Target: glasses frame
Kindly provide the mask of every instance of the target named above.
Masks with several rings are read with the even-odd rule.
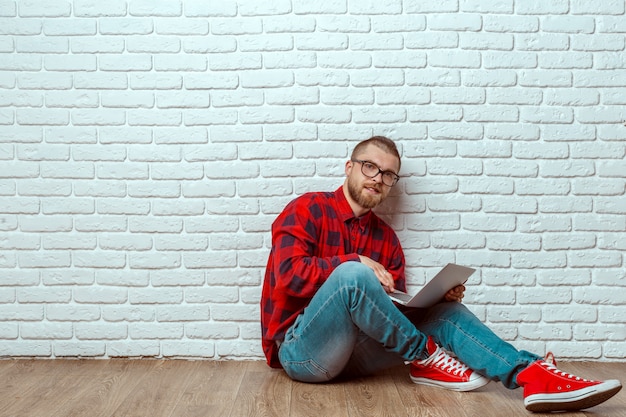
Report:
[[[392,187],[397,184],[401,177],[392,171],[388,170],[384,171],[379,168],[376,164],[370,161],[366,160],[352,159],[352,162],[356,162],[361,164],[361,173],[365,176],[369,178],[374,178],[380,174],[381,174],[381,182],[388,187]],[[369,175],[365,173],[365,164],[369,164],[376,168],[379,171],[373,175]],[[385,174],[389,175],[389,174],[393,175],[394,179],[392,184],[387,184],[385,181]]]

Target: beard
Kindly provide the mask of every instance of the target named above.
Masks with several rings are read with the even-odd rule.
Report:
[[[360,206],[366,209],[371,209],[375,207],[383,201],[384,197],[381,184],[373,184],[370,188],[374,188],[378,190],[379,194],[372,195],[368,193],[364,193],[365,186],[360,184],[356,179],[352,178],[348,178],[348,192],[351,198]]]

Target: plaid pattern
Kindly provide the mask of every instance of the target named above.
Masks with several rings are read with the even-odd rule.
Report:
[[[272,225],[272,246],[267,265],[263,286],[261,304],[262,345],[268,364],[272,367],[280,367],[276,342],[283,340],[286,332],[309,303],[316,292],[338,265],[348,261],[359,261],[358,255],[364,255],[382,264],[393,276],[398,289],[405,290],[404,256],[400,243],[393,229],[371,211],[360,218],[356,218],[343,192],[343,186],[333,192],[307,193],[290,202]]]

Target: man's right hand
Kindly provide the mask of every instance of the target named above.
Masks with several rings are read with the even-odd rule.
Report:
[[[371,268],[387,293],[393,292],[395,288],[395,283],[392,274],[387,271],[381,264],[375,261],[368,257],[359,254],[360,261],[365,265]]]

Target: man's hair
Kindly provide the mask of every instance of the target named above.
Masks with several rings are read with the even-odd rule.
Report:
[[[401,158],[399,152],[395,143],[390,139],[384,136],[374,136],[370,138],[360,142],[355,147],[351,155],[351,159],[356,159],[360,153],[362,153],[367,146],[371,145],[375,146],[384,151],[395,156],[398,160],[400,168]]]

